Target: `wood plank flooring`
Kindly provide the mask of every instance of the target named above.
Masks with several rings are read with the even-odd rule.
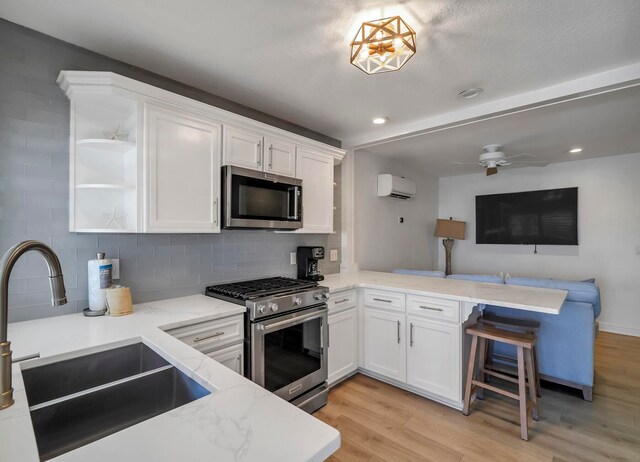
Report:
[[[640,461],[640,338],[600,332],[596,344],[596,383],[593,403],[582,401],[579,393],[573,394],[559,387],[543,388],[540,403],[541,418],[539,422],[529,421],[529,442],[520,440],[518,409],[517,402],[485,390],[485,400],[473,402],[468,418],[460,412],[359,374],[330,390],[329,404],[313,415],[341,431],[342,447],[328,460],[332,462],[431,461],[540,461],[557,462],[580,461]]]

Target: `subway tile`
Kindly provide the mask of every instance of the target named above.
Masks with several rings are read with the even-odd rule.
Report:
[[[170,235],[166,234],[138,234],[137,237],[137,245],[140,246],[170,245]]]
[[[9,162],[20,163],[24,165],[37,165],[45,167],[51,167],[52,163],[51,154],[46,152],[31,152],[24,148],[15,148],[0,146],[0,161]]]
[[[27,314],[25,310],[20,308],[21,309],[10,309],[9,311],[8,318],[8,322],[10,323],[26,321],[27,319]]]
[[[19,134],[5,131],[0,131],[0,146],[8,148],[21,148],[23,149],[27,147],[27,136],[23,134]]]
[[[185,245],[172,245],[170,246],[156,246],[155,249],[156,255],[167,255],[171,256],[186,255],[186,249]]]
[[[170,241],[171,245],[194,245],[198,243],[198,235],[194,234],[170,234]]]
[[[26,320],[30,320],[70,314],[73,314],[77,312],[77,304],[74,300],[65,305],[53,307],[50,305],[43,304],[36,306],[27,307],[22,309],[26,316]]]
[[[160,267],[167,267],[171,266],[171,256],[157,256],[141,256],[137,257],[137,271],[142,272],[148,271],[151,276],[155,268]]]
[[[25,119],[28,121],[49,126],[63,128],[67,128],[69,125],[69,113],[56,113],[30,107],[26,107],[25,114]]]

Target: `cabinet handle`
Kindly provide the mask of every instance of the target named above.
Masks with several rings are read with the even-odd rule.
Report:
[[[413,330],[414,326],[413,323],[410,323],[410,347],[412,347],[414,343]]]
[[[393,301],[384,299],[377,298],[373,298],[374,301],[389,303],[393,303],[391,302]]]
[[[431,307],[422,305],[420,305],[419,308],[435,311],[441,312],[444,311],[442,308]]]
[[[224,335],[224,331],[222,331],[203,337],[198,337],[194,338],[193,342],[196,343],[209,339],[218,337]]]
[[[262,142],[260,140],[257,144],[257,165],[259,168],[262,164],[262,160],[261,151]]]
[[[270,171],[272,169],[273,153],[273,145],[270,145],[269,150],[269,162],[268,167]]]
[[[214,223],[217,227],[218,224],[218,198],[214,199]]]
[[[351,299],[347,298],[344,298],[346,299],[340,300],[335,302],[335,305],[340,304],[346,302],[347,302]]]
[[[400,344],[401,340],[400,327],[401,325],[400,321],[397,321],[397,343]]]

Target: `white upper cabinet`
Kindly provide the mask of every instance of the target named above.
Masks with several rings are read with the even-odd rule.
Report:
[[[334,160],[332,156],[298,147],[296,159],[296,176],[302,180],[303,210],[303,228],[297,231],[304,233],[333,233],[333,227]]]
[[[219,232],[220,155],[221,126],[205,117],[183,111],[147,104],[145,108],[145,123],[147,135],[145,150],[146,182],[145,213],[145,232]]]
[[[263,135],[247,130],[240,129],[235,127],[225,126],[224,131],[223,165],[232,165],[257,170],[263,170]]]
[[[294,144],[277,138],[269,137],[264,137],[264,171],[283,176],[296,177],[296,148]]]
[[[91,233],[218,232],[220,228],[220,197],[221,165],[232,165],[273,174],[304,179],[303,190],[305,212],[303,233],[333,233],[333,165],[340,163],[344,155],[343,150],[298,135],[111,72],[62,70],[56,80],[70,101],[69,208],[69,231]]]

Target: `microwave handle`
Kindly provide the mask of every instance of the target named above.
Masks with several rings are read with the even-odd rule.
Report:
[[[290,193],[293,193],[294,197],[293,202],[293,215],[288,216],[289,220],[290,219],[296,220],[299,219],[299,198],[300,188],[297,186],[295,186],[290,188]]]

